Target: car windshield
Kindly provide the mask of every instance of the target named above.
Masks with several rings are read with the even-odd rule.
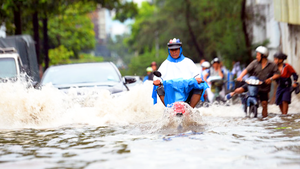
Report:
[[[0,58],[0,78],[7,78],[16,77],[17,75],[17,70],[15,60],[12,58]]]
[[[103,65],[79,65],[77,66],[73,65],[61,67],[49,68],[49,69],[45,75],[42,84],[50,83],[50,82],[54,85],[76,84],[85,83],[104,83],[109,84],[112,82],[119,82],[120,78],[113,66],[109,65]]]

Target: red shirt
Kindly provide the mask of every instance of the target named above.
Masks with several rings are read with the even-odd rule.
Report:
[[[283,78],[287,78],[292,77],[290,76],[294,73],[296,73],[292,66],[286,63],[283,65],[283,67],[281,71],[281,77]]]

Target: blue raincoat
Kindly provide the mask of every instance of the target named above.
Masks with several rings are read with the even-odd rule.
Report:
[[[203,96],[205,92],[205,90],[209,87],[206,82],[198,84],[197,80],[194,78],[186,79],[178,78],[180,79],[175,79],[163,81],[164,88],[165,92],[165,96],[164,99],[165,105],[171,104],[178,101],[186,101],[188,97],[190,92],[194,89],[198,89],[203,90],[202,97],[201,95],[201,100],[204,101],[204,97]],[[156,91],[158,87],[154,85],[153,90],[152,97],[154,101],[154,104],[158,103],[157,102],[157,93]]]

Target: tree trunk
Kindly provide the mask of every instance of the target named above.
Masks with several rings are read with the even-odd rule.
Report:
[[[185,0],[186,2],[186,25],[187,23],[189,33],[198,53],[200,57],[200,61],[201,59],[205,59],[206,61],[206,59],[203,52],[200,47],[198,43],[194,33],[191,26],[190,21],[190,2],[189,0]]]
[[[20,35],[22,34],[21,19],[21,8],[20,4],[17,4],[16,6],[16,10],[15,8],[13,12],[14,14],[14,24],[16,28],[15,31],[15,35]]]
[[[43,46],[44,44],[44,49],[45,61],[44,59],[45,63],[45,71],[49,66],[49,57],[48,52],[49,48],[48,43],[48,28],[47,30],[48,21],[47,17],[45,18],[43,18],[43,35],[44,39],[43,39],[44,41]]]
[[[39,64],[41,64],[42,60],[41,62],[40,55],[40,45],[39,30],[38,12],[37,11],[35,12],[34,13],[32,17],[33,29],[34,36],[35,46],[35,47],[37,58]]]
[[[248,32],[247,31],[247,19],[246,4],[246,0],[243,0],[242,2],[241,17],[243,29],[243,31],[245,39],[247,54],[247,58],[246,62],[249,63],[252,61],[251,50],[251,44]]]

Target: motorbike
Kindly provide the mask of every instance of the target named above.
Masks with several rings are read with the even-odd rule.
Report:
[[[211,85],[211,91],[213,94],[213,96],[212,103],[216,102],[215,101],[219,103],[221,102],[225,103],[225,101],[221,95],[220,94],[221,91],[224,83],[224,80],[219,76],[210,76],[207,80]]]
[[[245,112],[247,117],[250,117],[252,113],[253,115],[253,117],[257,118],[257,113],[259,105],[259,101],[258,96],[259,86],[263,84],[263,81],[260,81],[257,77],[253,76],[250,76],[248,79],[244,80],[248,85],[247,88],[248,88],[248,92],[246,92],[240,95],[242,98],[242,103],[244,111]]]

